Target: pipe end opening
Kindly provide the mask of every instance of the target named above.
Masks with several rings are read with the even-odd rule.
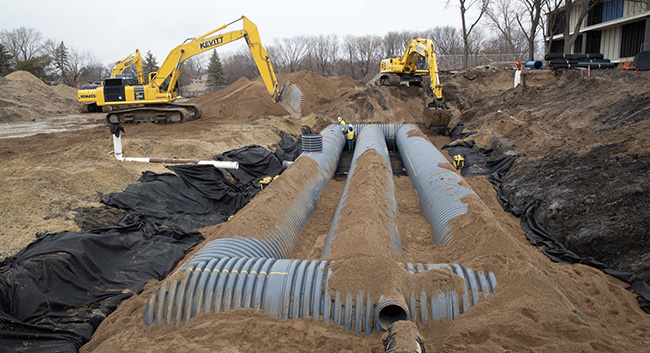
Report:
[[[380,309],[377,316],[378,323],[382,330],[387,330],[391,324],[398,321],[409,320],[409,315],[406,308],[400,305],[396,304],[388,304]]]

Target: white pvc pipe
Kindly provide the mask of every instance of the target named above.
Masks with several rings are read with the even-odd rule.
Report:
[[[184,164],[212,165],[216,168],[227,169],[239,169],[239,163],[235,161],[221,161],[199,160],[180,159],[170,158],[154,158],[132,157],[124,157],[122,148],[121,137],[113,134],[114,152],[114,156],[118,161],[127,162],[157,163]]]

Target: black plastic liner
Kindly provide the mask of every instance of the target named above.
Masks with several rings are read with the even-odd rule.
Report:
[[[527,238],[533,246],[543,246],[542,252],[554,262],[573,264],[579,263],[596,268],[627,283],[637,296],[637,301],[644,312],[650,314],[650,286],[633,273],[620,271],[608,268],[606,264],[600,262],[591,257],[582,257],[569,250],[548,231],[541,220],[535,216],[535,212],[541,201],[537,199],[530,201],[523,211],[509,201],[503,192],[501,179],[517,159],[516,155],[506,155],[493,161],[489,161],[492,150],[478,147],[473,140],[449,144],[443,147],[451,156],[461,154],[465,160],[465,168],[461,171],[461,175],[466,176],[486,175],[487,179],[492,183],[497,193],[497,199],[505,211],[510,212],[521,219],[521,224]]]
[[[124,192],[102,196],[102,203],[131,212],[117,226],[78,232],[61,232],[40,237],[15,255],[4,259],[0,264],[0,351],[43,352],[75,352],[88,341],[103,319],[115,310],[120,302],[141,291],[150,279],[162,280],[192,247],[205,238],[193,229],[220,223],[246,205],[260,190],[252,184],[261,177],[279,174],[282,160],[272,153],[258,146],[248,146],[242,149],[224,153],[229,159],[238,161],[245,169],[244,173],[234,173],[236,184],[229,182],[219,170],[211,166],[197,165],[177,165],[168,167],[177,174],[145,172],[140,179],[141,184],[129,186]],[[291,156],[300,146],[289,138],[281,135],[280,147],[284,156]]]
[[[158,174],[148,171],[143,173],[140,179],[140,184],[130,186],[124,191],[103,196],[101,201],[107,205],[128,211],[151,218],[159,224],[178,228],[187,231],[200,227],[217,224],[224,221],[247,203],[256,194],[245,193],[238,187],[228,182],[219,170],[210,165],[177,165],[167,167],[177,174],[168,173]]]
[[[82,232],[61,232],[40,237],[15,255],[4,259],[0,265],[0,351],[43,352],[75,352],[90,339],[97,326],[114,310],[121,301],[142,290],[145,284],[153,278],[162,280],[191,247],[203,239],[199,232],[184,232],[145,221],[139,217],[132,217],[119,226]]]

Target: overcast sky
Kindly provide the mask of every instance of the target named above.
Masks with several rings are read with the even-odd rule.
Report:
[[[335,34],[342,36],[347,34],[362,35],[368,34],[383,35],[390,31],[412,30],[417,31],[445,25],[460,27],[460,16],[455,5],[445,9],[444,0],[395,1],[385,0],[331,0],[327,1],[293,0],[210,1],[206,0],[143,0],[135,1],[115,0],[111,1],[93,0],[78,1],[66,0],[0,0],[0,30],[11,30],[23,26],[40,31],[45,38],[65,42],[67,46],[83,51],[88,50],[104,64],[110,64],[139,49],[144,55],[149,49],[161,63],[170,51],[187,38],[198,36],[244,15],[257,25],[263,44],[269,47],[277,39],[299,35]],[[222,53],[242,47],[243,41],[222,46],[218,51]],[[223,31],[242,29],[240,21]]]

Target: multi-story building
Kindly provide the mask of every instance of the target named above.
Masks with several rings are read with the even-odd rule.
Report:
[[[592,7],[585,17],[579,29],[579,34],[572,48],[571,53],[603,53],[604,57],[616,62],[621,62],[632,60],[641,49],[642,45],[646,43],[643,50],[650,51],[650,0],[592,0]],[[548,33],[552,32],[553,36],[545,38],[546,46],[550,45],[550,53],[564,53],[563,33],[566,25],[565,14],[565,8],[561,7],[547,15]],[[573,8],[569,20],[569,28],[572,34],[580,16],[579,9]]]

